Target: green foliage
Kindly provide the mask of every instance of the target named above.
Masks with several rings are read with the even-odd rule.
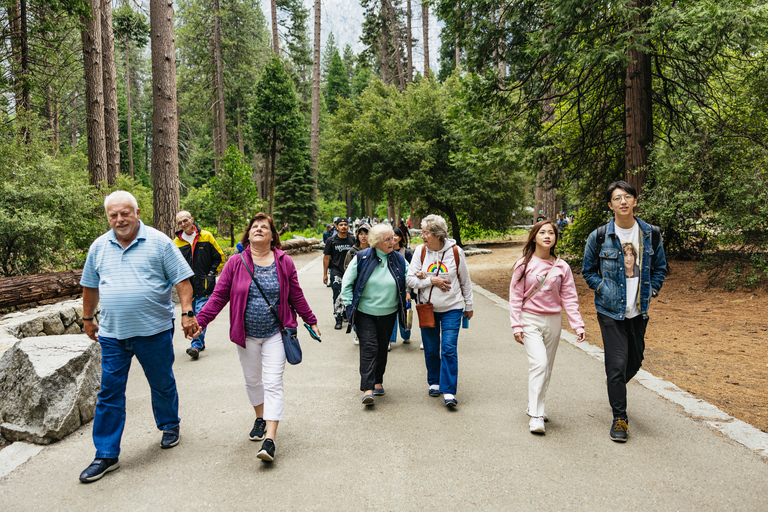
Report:
[[[596,201],[595,203],[583,207],[578,210],[572,224],[567,227],[558,242],[557,247],[559,256],[575,264],[583,259],[584,251],[587,239],[591,232],[601,225],[607,223],[612,217],[612,211],[609,210],[605,202]]]
[[[347,73],[338,51],[336,51],[333,55],[328,72],[326,88],[327,96],[327,105],[330,113],[335,113],[338,107],[339,98],[349,98],[351,93],[349,81]]]
[[[342,217],[346,215],[346,203],[343,201],[327,201],[321,198],[318,201],[318,217],[322,224],[328,224],[336,217]]]
[[[322,241],[322,237],[325,230],[324,225],[320,224],[315,228],[309,227],[305,229],[296,231],[289,231],[284,233],[280,236],[280,240],[283,241],[289,240],[296,236],[307,238],[314,238]]]
[[[83,155],[76,153],[67,156],[53,157],[48,133],[42,130],[34,117],[17,117],[15,122],[10,122],[5,114],[0,114],[0,276],[23,275],[58,270],[62,267],[81,268],[88,248],[92,241],[108,228],[103,206],[103,196],[94,188],[88,185],[87,163]],[[29,134],[26,142],[21,135],[22,131]]]
[[[181,209],[189,211],[200,226],[217,226],[218,220],[218,209],[217,204],[218,200],[210,185],[205,183],[202,187],[189,189],[187,195],[181,199]]]
[[[229,224],[231,234],[230,243],[233,247],[236,243],[235,236],[236,227],[241,225],[245,219],[251,218],[260,208],[261,204],[258,195],[257,188],[252,178],[252,171],[249,166],[245,165],[242,160],[242,156],[235,147],[230,145],[223,160],[220,173],[210,181],[210,190],[212,194],[217,214]]]

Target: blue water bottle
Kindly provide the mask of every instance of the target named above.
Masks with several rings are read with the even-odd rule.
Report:
[[[464,329],[468,329],[469,327],[469,318],[468,316],[464,316],[462,320],[462,328]]]

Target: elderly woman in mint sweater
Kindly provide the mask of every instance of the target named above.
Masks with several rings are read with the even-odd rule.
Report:
[[[349,320],[348,332],[355,326],[359,340],[360,352],[360,370],[361,380],[360,389],[363,393],[362,404],[373,405],[375,396],[384,396],[383,378],[386,368],[390,337],[394,329],[396,317],[400,314],[400,323],[405,322],[406,302],[406,287],[405,280],[408,264],[400,253],[394,250],[394,233],[391,227],[385,224],[378,224],[369,231],[368,238],[369,248],[359,251],[351,261],[343,277],[341,296],[346,307]]]

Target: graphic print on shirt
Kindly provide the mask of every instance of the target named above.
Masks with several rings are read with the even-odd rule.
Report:
[[[546,279],[547,275],[546,273],[544,274],[540,274],[535,277],[537,281],[541,286],[540,291],[544,292],[548,292],[552,291],[555,287],[556,279],[557,281],[557,276]]]
[[[615,228],[616,235],[618,236],[621,248],[623,254],[624,268],[626,279],[626,318],[631,318],[640,314],[637,304],[638,291],[640,283],[640,265],[641,261],[639,247],[640,230],[636,221],[631,229],[623,229],[617,226]]]
[[[443,263],[434,262],[429,265],[427,270],[427,274],[439,275],[440,273],[447,274],[448,272],[446,265]]]

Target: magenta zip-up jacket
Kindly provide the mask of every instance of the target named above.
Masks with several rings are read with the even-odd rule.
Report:
[[[230,340],[245,348],[245,329],[244,318],[251,281],[251,276],[244,266],[239,254],[235,254],[228,259],[209,299],[196,318],[201,328],[206,328],[216,317],[228,302],[230,303]],[[278,316],[284,327],[297,327],[297,312],[308,325],[317,325],[317,320],[305,298],[299,283],[296,269],[293,260],[281,249],[274,249],[274,254],[279,285],[279,295]],[[253,272],[253,266],[249,244],[243,253],[249,269]]]

